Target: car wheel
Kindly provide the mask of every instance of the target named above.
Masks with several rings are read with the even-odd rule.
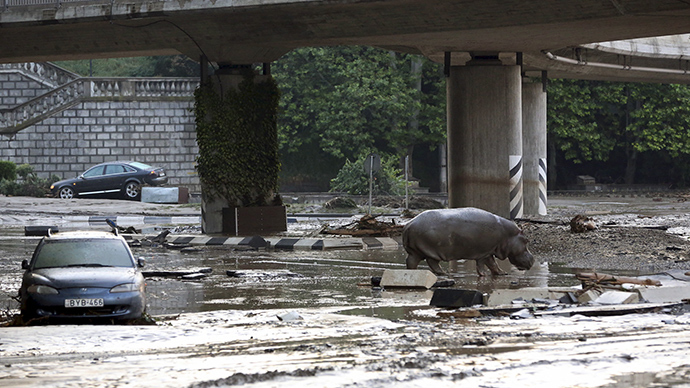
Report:
[[[127,183],[126,184],[124,188],[124,195],[126,199],[134,200],[139,198],[139,196],[141,192],[141,185],[136,182],[132,181]]]
[[[62,187],[61,189],[60,187],[58,194],[59,198],[66,199],[70,199],[74,198],[74,191],[72,188],[68,187]]]

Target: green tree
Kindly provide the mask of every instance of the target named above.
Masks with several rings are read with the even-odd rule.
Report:
[[[690,89],[684,85],[555,80],[549,86],[548,128],[552,157],[557,148],[565,160],[577,164],[589,162],[607,162],[611,170],[618,170],[623,182],[629,184],[635,183],[641,156],[646,155],[657,163],[690,154]],[[551,172],[556,167],[552,158],[549,164]],[[680,176],[688,175],[680,171]]]
[[[322,47],[297,49],[287,54],[274,64],[272,71],[282,92],[279,135],[282,158],[289,160],[291,155],[304,155],[307,150],[312,161],[325,160],[331,172],[334,166],[342,166],[346,159],[355,160],[375,150],[383,155],[404,156],[415,144],[436,144],[443,141],[445,134],[445,115],[444,98],[440,99],[436,96],[444,81],[439,66],[417,56],[396,53],[364,46],[349,47]]]
[[[176,55],[172,56],[156,56],[100,59],[86,60],[64,61],[55,62],[55,64],[80,75],[86,77],[91,75],[95,77],[192,77],[199,76],[200,72],[198,63],[183,55]]]

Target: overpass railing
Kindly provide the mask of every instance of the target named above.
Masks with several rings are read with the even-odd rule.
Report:
[[[64,3],[79,2],[85,0],[0,0],[0,4],[4,9],[15,6],[18,7],[24,6],[43,5],[53,5],[57,7]]]
[[[191,98],[198,84],[198,78],[79,78],[63,85],[51,91],[26,102],[10,110],[0,113],[0,134],[11,135],[25,128],[86,100],[108,100],[112,99],[125,100],[148,99]]]

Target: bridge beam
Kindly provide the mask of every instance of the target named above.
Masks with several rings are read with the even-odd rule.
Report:
[[[496,60],[486,57],[479,59],[475,57],[464,66],[451,66],[448,73],[447,84],[448,195],[450,207],[477,207],[507,218],[521,217],[523,211],[522,188],[522,123],[521,80],[520,67],[515,65],[503,66]]]
[[[522,83],[522,125],[524,173],[523,177],[524,211],[525,215],[545,215],[547,211],[546,207],[547,201],[546,169],[547,147],[547,95],[541,82],[533,82],[527,81]]]

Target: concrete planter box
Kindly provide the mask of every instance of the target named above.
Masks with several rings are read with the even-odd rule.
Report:
[[[229,204],[227,200],[220,198],[211,198],[205,194],[202,187],[202,199],[201,203],[202,217],[201,221],[202,233],[209,234],[218,234],[234,236],[250,236],[287,231],[287,214],[285,206],[234,207]]]
[[[267,234],[286,231],[287,227],[286,206],[262,206],[260,207],[235,207],[223,208],[222,213],[223,220],[222,224],[223,228],[223,234],[238,236],[247,236]]]
[[[185,204],[189,202],[189,190],[185,187],[142,187],[141,202],[151,203],[174,204]]]

